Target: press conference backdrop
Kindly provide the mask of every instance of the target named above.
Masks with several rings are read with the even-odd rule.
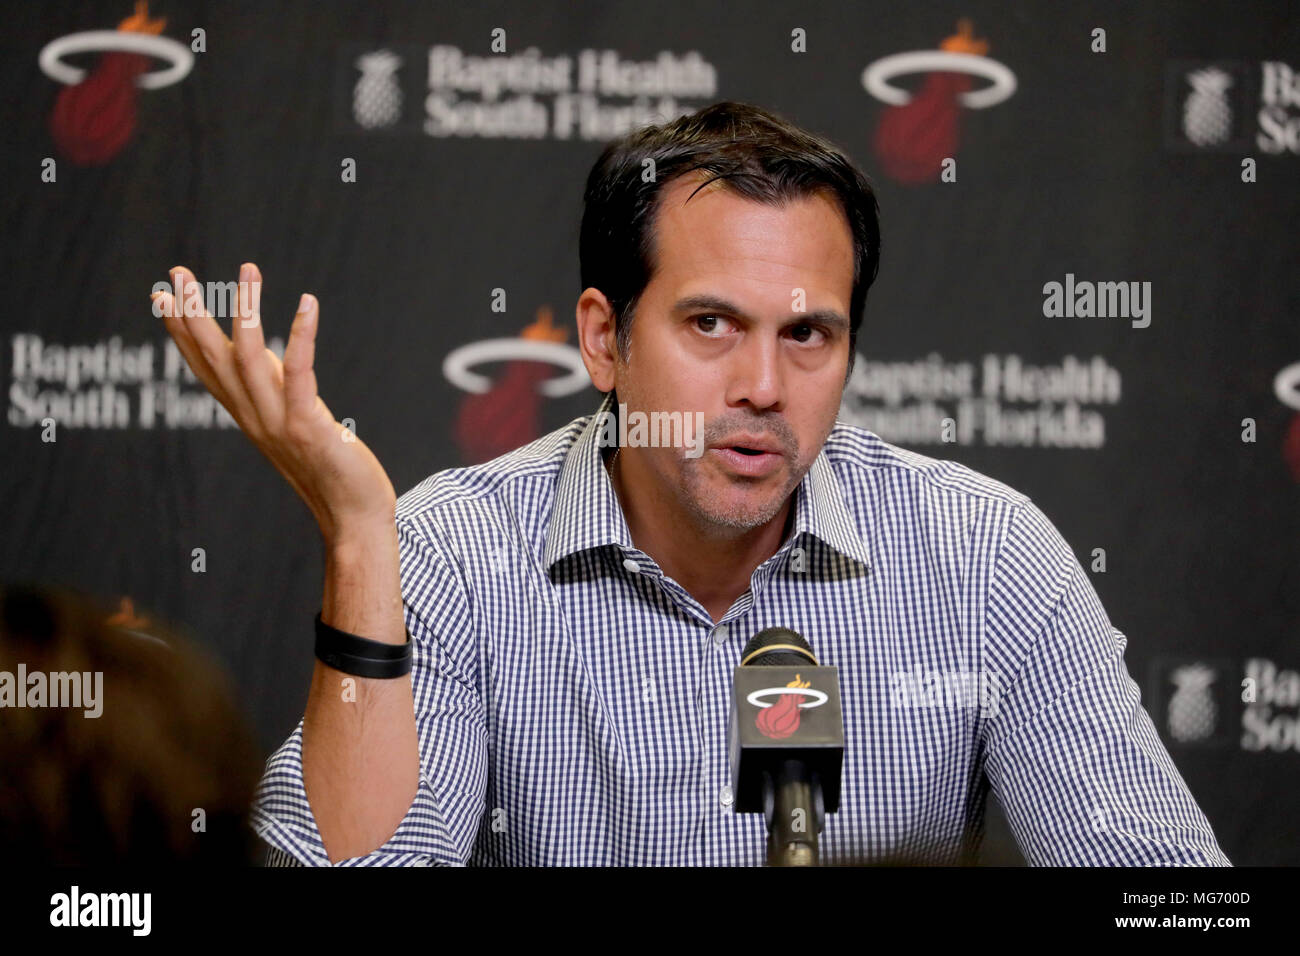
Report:
[[[220,653],[269,752],[292,729],[305,704],[323,571],[319,535],[305,507],[189,372],[147,299],[170,265],[189,265],[201,281],[232,282],[242,261],[257,261],[265,277],[262,313],[271,348],[282,351],[299,293],[311,290],[322,304],[316,368],[323,397],[385,463],[399,494],[436,470],[488,460],[596,408],[574,341],[583,181],[605,141],[631,128],[729,98],[765,106],[842,145],[876,185],[882,210],[883,252],[840,417],[923,454],[960,461],[1031,495],[1067,538],[1128,645],[1127,662],[1157,727],[1234,863],[1300,864],[1300,292],[1296,232],[1300,213],[1300,15],[1288,3],[828,3],[152,3],[106,0],[24,7],[3,30],[4,424],[0,427],[1,577],[74,587],[116,601],[125,620],[174,622]]]

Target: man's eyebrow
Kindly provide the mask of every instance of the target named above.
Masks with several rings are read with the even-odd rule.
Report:
[[[720,296],[709,294],[698,294],[680,298],[673,306],[673,311],[678,313],[699,310],[706,310],[723,312],[742,317],[748,317],[740,307]],[[849,329],[850,323],[844,315],[834,310],[815,310],[810,312],[790,313],[801,321],[820,322],[844,331]]]

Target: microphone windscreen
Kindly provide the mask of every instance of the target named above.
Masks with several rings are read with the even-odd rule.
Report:
[[[817,666],[817,661],[807,641],[799,634],[789,629],[780,627],[771,627],[757,633],[746,645],[741,656],[740,666]]]

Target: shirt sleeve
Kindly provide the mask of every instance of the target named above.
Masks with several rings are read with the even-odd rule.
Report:
[[[1123,660],[1128,638],[1112,626],[1086,573],[1054,525],[1027,499],[1014,512],[992,576],[986,614],[986,661],[1007,677],[984,728],[986,772],[1029,865],[1072,866],[1232,865],[1219,847],[1210,826],[1158,736]]]
[[[464,865],[474,844],[484,807],[487,766],[487,733],[484,709],[477,689],[475,654],[466,587],[454,563],[438,545],[398,517],[399,550],[405,622],[413,643],[412,681],[420,757],[420,776],[414,800],[389,841],[368,854],[338,861],[336,866]],[[286,865],[285,855],[304,865],[330,866],[304,787],[302,771],[302,721],[269,759],[254,801],[250,822],[270,848],[267,865]]]

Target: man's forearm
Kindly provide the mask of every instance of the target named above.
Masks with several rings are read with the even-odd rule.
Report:
[[[331,863],[369,853],[389,840],[414,800],[420,772],[411,675],[393,679],[369,679],[346,674],[316,660],[304,721],[302,762],[305,791]],[[406,640],[400,585],[400,566],[396,525],[391,521],[348,532],[327,549],[321,620],[334,627],[373,640],[399,644]]]

